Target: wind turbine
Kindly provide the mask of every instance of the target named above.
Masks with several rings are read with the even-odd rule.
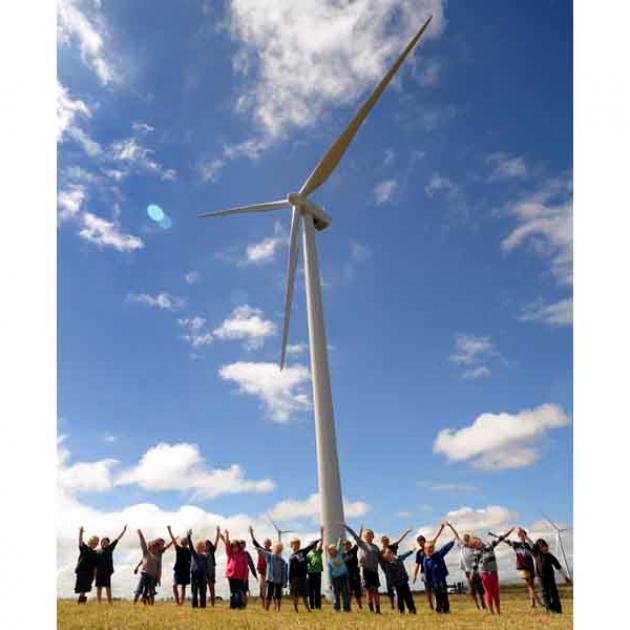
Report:
[[[561,553],[563,558],[565,567],[568,575],[571,580],[572,578],[571,571],[569,565],[566,555],[562,539],[562,533],[567,532],[569,528],[561,528],[552,521],[545,513],[541,512],[544,518],[551,526],[555,532],[556,550],[556,554]]]
[[[285,199],[200,214],[200,218],[232,215],[236,214],[266,212],[287,207],[292,208],[283,322],[279,368],[284,369],[298,252],[298,236],[303,222],[303,237],[306,297],[314,409],[321,522],[325,529],[326,544],[333,543],[345,534],[343,528],[344,516],[330,381],[318,259],[315,238],[315,230],[321,231],[330,226],[331,218],[309,199],[309,195],[324,183],[334,171],[361,125],[406,58],[416,45],[431,21],[431,15],[410,41],[396,61],[308,177],[298,192],[290,193]]]
[[[278,526],[269,515],[267,513],[267,517],[276,531],[277,532],[278,542],[282,542],[282,534],[291,533],[294,531],[292,530],[281,530]]]

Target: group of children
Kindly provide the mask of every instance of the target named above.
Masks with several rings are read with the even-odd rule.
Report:
[[[184,537],[176,538],[168,525],[169,543],[160,537],[147,542],[141,530],[137,530],[143,557],[133,571],[140,574],[133,601],[153,605],[162,573],[162,555],[172,545],[176,552],[173,570],[173,593],[178,606],[186,602],[186,589],[190,586],[192,608],[206,608],[208,594],[211,606],[215,606],[216,561],[215,557],[219,540],[223,542],[227,559],[225,572],[230,588],[230,608],[239,609],[246,607],[250,593],[249,574],[259,581],[260,602],[264,609],[280,611],[283,591],[288,586],[293,608],[297,613],[301,601],[306,611],[321,608],[322,573],[326,567],[335,611],[351,612],[353,598],[359,610],[363,609],[363,591],[367,593],[368,609],[375,614],[381,613],[379,569],[384,573],[387,595],[392,609],[417,614],[404,561],[415,552],[414,584],[420,574],[429,607],[439,613],[450,612],[445,557],[456,544],[460,555],[460,566],[467,578],[470,594],[478,609],[500,615],[500,595],[497,562],[494,549],[501,543],[511,546],[516,555],[516,567],[527,586],[531,606],[542,605],[550,612],[560,613],[562,609],[555,578],[555,570],[561,571],[569,584],[570,579],[543,539],[533,542],[522,527],[517,530],[518,541],[507,540],[514,528],[485,542],[468,534],[461,536],[449,522],[444,521],[430,541],[420,535],[411,549],[399,554],[399,547],[411,530],[406,530],[394,543],[386,535],[380,538],[381,546],[376,545],[374,530],[361,528],[358,533],[344,522],[343,526],[353,540],[340,538],[336,543],[327,546],[324,560],[324,528],[320,532],[320,537],[303,547],[298,537],[289,542],[291,552],[288,561],[283,558],[284,543],[265,538],[262,545],[256,540],[253,528],[249,529],[252,543],[259,556],[255,565],[244,540],[231,540],[227,530],[222,534],[218,526],[214,542],[207,539],[193,543],[191,529]],[[111,604],[111,576],[114,571],[113,552],[126,530],[126,526],[114,541],[107,538],[92,537],[85,544],[83,526],[79,531],[79,558],[76,569],[75,593],[79,594],[78,603],[85,603],[94,581],[99,603],[105,587],[107,599]],[[435,545],[447,526],[455,537],[438,549]],[[536,589],[535,577],[541,586],[542,604]]]

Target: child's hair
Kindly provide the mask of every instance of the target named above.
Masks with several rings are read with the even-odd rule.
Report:
[[[423,544],[427,541],[426,540],[425,536],[421,535],[419,535],[416,539],[416,540],[419,544]]]
[[[381,543],[385,544],[389,544],[390,540],[389,536],[386,535],[382,535],[380,539]]]
[[[98,544],[99,540],[99,537],[95,535],[92,535],[88,540],[88,544],[92,543],[97,544]]]
[[[336,552],[337,548],[335,544],[329,544],[327,547],[327,549],[329,553]]]
[[[270,547],[272,544],[272,540],[268,538],[266,538],[263,542],[263,546],[267,547],[268,546]]]
[[[300,539],[296,537],[295,537],[291,539],[290,544],[292,546],[295,544],[300,545]]]
[[[372,529],[368,528],[367,527],[364,531],[364,535],[367,534],[374,536],[374,531]]]
[[[427,542],[425,545],[424,550],[432,553],[433,552],[435,548],[435,544],[432,542]]]
[[[548,544],[545,539],[541,538],[538,538],[535,543],[537,547],[539,547],[543,546],[548,547]]]
[[[279,553],[282,553],[284,547],[283,543],[279,542],[277,542],[274,546],[274,550]]]
[[[108,545],[110,542],[110,538],[108,537],[102,537],[100,540],[100,541],[102,545],[105,541]]]

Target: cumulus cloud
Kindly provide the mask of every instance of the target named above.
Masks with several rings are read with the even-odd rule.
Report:
[[[560,406],[547,403],[533,409],[526,409],[516,414],[504,413],[484,413],[477,417],[472,424],[460,429],[444,429],[439,432],[433,445],[433,451],[443,455],[450,461],[457,462],[470,461],[475,467],[488,470],[526,467],[538,460],[543,450],[542,440],[549,430],[567,426],[570,422],[569,417]]]
[[[127,233],[122,232],[116,222],[106,220],[89,212],[85,212],[81,214],[82,227],[79,232],[80,238],[95,245],[100,249],[110,247],[121,252],[128,252],[143,248],[144,244],[141,238]]]
[[[190,271],[185,274],[184,278],[186,283],[191,285],[196,283],[201,279],[201,275],[199,272],[195,271]]]
[[[185,301],[183,299],[165,292],[158,292],[155,296],[147,293],[132,293],[127,295],[127,300],[130,302],[142,304],[153,308],[157,308],[161,310],[167,310],[172,311],[180,309],[185,305]]]
[[[279,502],[269,511],[269,515],[275,520],[279,521],[300,520],[298,519],[309,518],[314,523],[320,523],[320,504],[319,493],[314,493],[304,500],[299,500],[287,499]],[[350,501],[343,498],[344,510],[345,518],[360,518],[367,514],[371,509],[370,505],[361,501]]]
[[[274,231],[273,236],[248,244],[243,257],[237,260],[237,265],[259,265],[269,263],[274,261],[281,245],[287,243],[287,238],[281,223],[277,220],[274,224]]]
[[[532,322],[541,323],[553,326],[571,326],[573,319],[573,301],[570,297],[553,303],[546,304],[540,299],[533,302],[523,307],[520,314],[517,319],[524,322]]]
[[[488,529],[497,528],[501,526],[516,523],[519,517],[518,512],[499,505],[489,505],[483,508],[463,507],[450,511],[446,515],[446,520],[452,523],[461,532],[472,532],[481,534],[485,539]]]
[[[523,156],[515,156],[501,152],[497,152],[487,156],[486,161],[493,169],[488,178],[488,181],[493,181],[514,178],[525,178],[528,174],[528,170]]]
[[[244,77],[244,91],[238,102],[239,109],[251,112],[265,137],[280,138],[290,129],[310,126],[320,120],[326,107],[352,104],[382,77],[394,58],[428,15],[433,14],[433,21],[426,34],[427,39],[439,35],[444,25],[442,0],[361,0],[349,3],[340,3],[333,0],[307,0],[297,3],[290,0],[262,3],[252,0],[232,0],[229,6],[229,20],[232,36],[241,45],[235,60],[235,67]]]
[[[373,196],[376,206],[391,202],[393,199],[398,186],[398,181],[394,178],[383,180],[376,184],[373,190]]]
[[[87,12],[80,9],[87,8],[84,3],[77,0],[60,0],[58,4],[58,38],[60,42],[67,45],[76,42],[79,48],[82,60],[96,75],[101,85],[108,85],[117,80],[117,76],[112,64],[106,55],[105,39],[107,32],[105,21],[101,13],[97,10],[101,3],[91,3],[91,14],[88,18]]]
[[[480,489],[476,485],[468,483],[438,482],[426,480],[418,481],[418,487],[427,489],[432,492],[449,493],[463,493],[476,492]]]
[[[309,397],[305,390],[310,378],[309,369],[300,364],[288,366],[281,371],[276,363],[254,362],[236,362],[231,364],[224,365],[219,369],[219,374],[222,379],[236,383],[239,387],[239,392],[258,398],[262,405],[268,417],[274,422],[283,423],[287,422],[297,413],[307,411],[311,406]]]
[[[182,339],[188,343],[194,348],[210,345],[214,340],[212,333],[206,328],[206,319],[200,316],[195,316],[187,318],[180,318],[177,322],[180,327],[184,328],[186,332],[182,335]]]
[[[147,450],[136,465],[121,472],[116,478],[116,485],[135,485],[147,491],[191,491],[194,497],[201,499],[211,499],[227,494],[246,493],[261,493],[273,491],[276,485],[270,479],[256,480],[247,479],[242,468],[235,464],[225,468],[209,468],[197,445],[188,443],[180,443],[174,444],[160,443]]]
[[[276,334],[277,330],[276,325],[271,321],[264,319],[263,313],[260,309],[254,308],[248,305],[243,305],[234,309],[230,316],[226,319],[212,332],[217,339],[244,340],[245,349],[256,349],[262,347],[265,338]]]
[[[60,491],[72,494],[95,492],[105,492],[111,490],[113,486],[112,470],[119,462],[114,459],[103,459],[98,461],[69,463],[70,451],[64,444],[65,438],[61,436],[58,447],[58,483]]]

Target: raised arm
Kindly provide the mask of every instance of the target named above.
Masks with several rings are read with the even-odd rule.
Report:
[[[141,547],[143,554],[147,554],[148,550],[145,538],[140,528],[137,531],[139,538]]]
[[[318,550],[321,551],[322,551],[324,542],[324,525],[320,526],[320,538],[318,546]]]
[[[409,528],[403,532],[397,540],[393,543],[391,544],[398,545],[399,545],[409,533],[411,533],[412,530]]]
[[[137,574],[138,571],[141,566],[143,561],[141,560],[140,560],[133,570],[134,574]]]
[[[115,540],[117,542],[123,537],[127,529],[127,525],[125,524],[121,532]]]
[[[192,530],[190,529],[188,530],[187,531],[187,537],[189,549],[192,557],[197,561],[198,559],[198,555],[196,550],[194,547],[192,539]]]
[[[461,543],[463,542],[459,534],[452,524],[449,522],[447,522],[446,525],[450,528],[458,542]]]
[[[172,541],[166,544],[162,551],[162,553],[163,553],[169,549],[170,547],[174,545],[177,546],[175,541],[173,539]]]
[[[498,544],[502,542],[511,534],[514,529],[514,527],[513,527],[503,534],[498,536],[491,544],[493,548],[497,546]]]
[[[83,546],[84,542],[83,538],[84,532],[84,527],[82,526],[80,526],[79,531],[78,546],[80,550]]]
[[[446,523],[447,522],[441,522],[440,526],[433,537],[429,542],[435,545],[435,544],[441,535],[445,527]]]
[[[408,550],[408,551],[398,555],[398,559],[404,562],[408,557],[414,553],[414,550],[412,549],[410,550]]]
[[[217,546],[220,538],[220,528],[218,525],[216,528],[216,534],[214,544],[214,545],[215,550]]]
[[[249,531],[253,546],[257,549],[263,549],[263,548],[258,542],[255,537],[253,528],[254,527],[250,526]]]
[[[306,554],[310,552],[311,550],[315,549],[320,542],[321,539],[317,539],[313,541],[308,545],[300,551],[302,551],[302,553]]]
[[[172,543],[173,544],[177,547],[178,547],[176,540],[172,532],[171,526],[169,525],[167,525],[167,530]]]
[[[368,546],[362,539],[359,534],[356,533],[350,526],[345,523],[342,523],[343,527],[347,530],[354,539],[358,547],[366,552],[368,550]],[[360,527],[363,528],[363,526]]]

